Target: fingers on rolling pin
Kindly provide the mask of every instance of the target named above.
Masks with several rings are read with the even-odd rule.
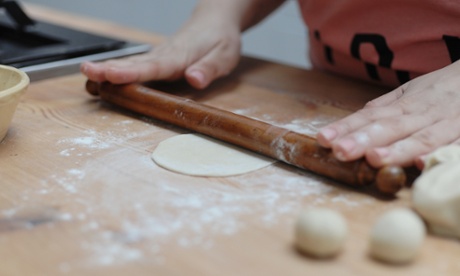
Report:
[[[406,180],[406,176],[405,172],[401,167],[397,166],[387,166],[380,169],[376,175],[375,184],[379,192],[385,195],[394,195],[405,186]]]

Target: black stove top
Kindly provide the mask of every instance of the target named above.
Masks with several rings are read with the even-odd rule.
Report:
[[[148,51],[151,46],[142,44],[99,35],[65,27],[42,21],[34,20],[28,17],[16,1],[6,0],[0,0],[0,24],[0,63],[23,69],[31,75],[31,79],[40,79],[56,74],[50,74],[50,68],[55,73],[61,73],[67,70],[57,70],[58,68],[71,66],[73,71],[77,69],[79,63],[84,60],[98,60],[123,56]],[[41,72],[47,72],[44,76],[40,76]]]

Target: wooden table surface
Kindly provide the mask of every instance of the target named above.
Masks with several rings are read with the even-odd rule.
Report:
[[[404,189],[395,200],[380,200],[362,191],[352,190],[340,184],[281,163],[245,175],[223,178],[192,177],[173,173],[159,167],[151,161],[150,154],[161,140],[188,131],[102,103],[84,91],[85,78],[79,74],[33,82],[19,105],[7,137],[0,145],[0,275],[314,275],[458,275],[460,271],[460,246],[458,241],[428,236],[417,261],[405,266],[390,266],[372,260],[368,255],[368,235],[374,221],[383,211],[400,206],[410,206],[410,189]],[[347,114],[386,90],[318,72],[298,69],[251,58],[244,58],[234,74],[218,82],[205,91],[195,92],[182,85],[162,85],[161,89],[173,93],[186,94],[198,101],[311,135],[315,134],[319,127]],[[336,259],[320,261],[302,256],[293,247],[293,224],[300,210],[308,207],[329,207],[341,212],[348,220],[350,233],[344,251]],[[35,6],[27,6],[34,17],[102,33],[116,33],[122,37],[155,44],[161,41],[161,37],[99,21],[75,16]]]

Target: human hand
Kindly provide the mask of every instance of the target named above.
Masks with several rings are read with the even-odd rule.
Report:
[[[174,80],[185,78],[194,88],[201,89],[206,87],[214,80],[229,73],[238,63],[240,56],[240,31],[238,26],[217,18],[212,15],[207,16],[196,16],[178,33],[163,43],[155,47],[151,52],[126,58],[95,63],[91,62],[84,62],[81,66],[81,72],[91,80],[99,82],[107,81],[112,83],[119,84],[157,80]]]
[[[373,167],[380,167],[391,164],[405,166],[416,164],[420,167],[421,159],[426,154],[443,145],[455,143],[460,144],[460,63],[457,62],[444,68],[419,77],[380,97],[366,104],[364,108],[349,116],[331,124],[321,129],[317,136],[319,144],[327,148],[331,148],[338,159],[344,161],[350,161],[364,156]]]

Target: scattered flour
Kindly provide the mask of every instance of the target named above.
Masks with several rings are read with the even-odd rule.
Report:
[[[291,167],[284,170],[275,165],[246,175],[230,177],[230,182],[172,174],[156,166],[150,159],[144,143],[157,131],[153,128],[144,126],[147,122],[125,120],[108,127],[109,131],[85,131],[78,137],[57,138],[56,154],[64,161],[73,164],[73,169],[56,173],[24,192],[23,200],[33,200],[53,206],[65,206],[66,210],[61,210],[60,221],[74,223],[84,240],[80,247],[87,259],[64,261],[58,268],[64,273],[76,266],[114,265],[143,260],[160,264],[166,260],[162,252],[172,245],[185,248],[198,247],[205,250],[214,246],[215,239],[221,236],[234,235],[253,225],[268,228],[287,224],[296,213],[307,205],[340,204],[350,208],[361,208],[363,203],[371,205],[372,201],[349,199],[354,194],[346,192],[330,199],[334,187],[325,183],[324,179]],[[308,123],[301,121],[292,121],[296,128]],[[169,181],[164,180],[163,174],[168,174]],[[6,209],[5,214],[14,212]]]
[[[321,128],[339,119],[339,117],[330,115],[319,115],[312,118],[297,118],[287,121],[281,121],[268,114],[264,114],[258,118],[252,117],[253,119],[260,120],[275,126],[280,127],[299,133],[312,137],[315,137],[319,130]],[[233,110],[234,113],[245,116],[250,117],[253,112],[251,109],[239,109],[237,110]]]
[[[53,179],[55,183],[62,187],[62,188],[68,192],[73,194],[77,193],[77,186],[85,176],[85,172],[82,171],[78,169],[69,169],[65,174],[61,175],[59,175],[55,174],[51,175],[51,179]],[[47,193],[48,191],[43,189],[39,192],[42,193]]]

